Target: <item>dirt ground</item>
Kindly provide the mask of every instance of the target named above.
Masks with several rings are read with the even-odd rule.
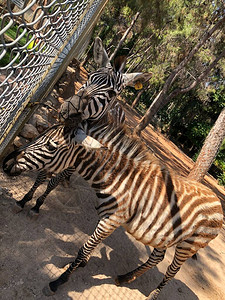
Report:
[[[37,219],[31,219],[27,214],[29,210],[34,204],[35,200],[28,204],[22,212],[14,215],[12,208],[15,200],[20,200],[29,189],[34,181],[35,174],[27,173],[18,177],[10,178],[0,171],[0,224],[1,228],[0,237],[0,300],[15,300],[49,299],[42,294],[43,287],[60,275],[63,271],[63,266],[72,260],[79,249],[93,231],[98,220],[93,203],[95,194],[83,179],[75,175],[72,176],[70,187],[65,188],[62,184],[48,196]],[[169,249],[163,262],[130,284],[118,288],[114,282],[115,275],[127,273],[146,260],[151,252],[148,248],[137,242],[128,234],[123,229],[119,228],[96,249],[87,266],[78,270],[73,274],[68,283],[61,287],[51,299],[57,300],[86,299],[108,300],[145,299],[154,288],[159,284],[168,265],[172,261],[173,249]],[[225,226],[220,235],[205,248],[199,251],[197,261],[190,259],[183,265],[180,271],[172,281],[160,294],[159,300],[225,300]],[[187,175],[194,162],[186,156],[172,143],[167,140],[150,126],[143,132],[143,137],[157,156],[173,169],[180,174]],[[220,198],[225,210],[225,190],[211,177],[207,175],[205,183],[215,191]],[[131,127],[137,122],[138,116],[126,104],[126,114]],[[35,199],[43,192],[45,187],[41,187],[35,195]]]

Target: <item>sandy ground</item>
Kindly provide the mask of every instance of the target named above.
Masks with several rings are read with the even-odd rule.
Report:
[[[21,213],[15,214],[11,211],[15,200],[20,200],[29,189],[35,179],[35,174],[27,173],[19,177],[9,178],[0,171],[0,185],[3,189],[0,193],[0,224],[1,228],[0,239],[0,300],[15,300],[50,299],[43,295],[42,288],[50,281],[54,279],[63,272],[63,266],[73,259],[79,249],[93,231],[98,220],[93,203],[95,195],[83,179],[73,174],[69,189],[61,185],[49,195],[40,213],[39,217],[35,220],[28,217],[27,213],[34,204],[35,200],[29,203]],[[119,228],[96,249],[87,266],[75,272],[67,284],[61,287],[56,294],[50,298],[55,300],[84,299],[116,299],[144,299],[158,284],[162,279],[163,274],[172,259],[173,249],[169,249],[164,261],[132,283],[118,288],[113,281],[116,275],[125,273],[135,268],[149,257],[150,250],[136,241],[129,235]],[[225,226],[220,235],[205,248],[199,251],[197,261],[190,259],[183,265],[180,271],[168,286],[161,293],[159,300],[181,299],[190,300],[225,300],[225,245]],[[192,165],[192,161],[186,156],[172,143],[148,126],[143,135],[158,157],[180,174],[186,175]],[[218,186],[213,178],[207,176],[205,183],[213,188],[220,198],[224,208],[225,193],[224,189]],[[138,117],[128,108],[127,115],[132,127]],[[43,186],[35,195],[35,199],[45,190]]]

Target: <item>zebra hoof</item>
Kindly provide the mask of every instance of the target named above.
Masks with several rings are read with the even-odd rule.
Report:
[[[56,293],[54,292],[50,289],[49,285],[45,286],[42,290],[43,294],[48,297],[51,296],[52,296]]]
[[[31,209],[28,213],[28,217],[30,217],[32,219],[37,219],[39,215],[39,213]]]
[[[12,209],[13,213],[16,214],[22,211],[23,209],[23,207],[17,202],[19,201],[16,201],[13,206]]]
[[[124,283],[130,283],[136,279],[136,276],[133,275],[128,273],[128,274],[123,275],[119,275],[115,278],[115,282],[117,286],[119,286]]]

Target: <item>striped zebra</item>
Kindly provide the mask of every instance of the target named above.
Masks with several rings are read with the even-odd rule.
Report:
[[[85,266],[96,246],[115,231],[121,225],[137,240],[146,245],[155,247],[147,261],[129,273],[117,276],[116,281],[117,285],[131,282],[163,260],[167,248],[175,245],[175,254],[172,262],[168,267],[161,283],[150,293],[148,300],[157,299],[160,292],[163,288],[176,274],[184,262],[195,254],[200,248],[204,248],[209,242],[217,236],[222,226],[223,214],[220,201],[210,189],[198,182],[184,178],[175,174],[164,166],[150,153],[145,145],[138,139],[128,135],[125,126],[117,126],[96,123],[88,132],[92,137],[91,143],[86,140],[91,137],[85,135],[86,129],[77,131],[74,136],[74,131],[66,132],[62,125],[49,130],[47,134],[45,143],[41,146],[52,145],[51,149],[46,147],[42,154],[39,151],[42,139],[37,139],[14,157],[14,164],[5,161],[4,170],[9,173],[13,170],[21,171],[32,169],[43,169],[47,164],[49,169],[60,160],[64,160],[78,172],[90,185],[95,190],[97,197],[96,209],[100,219],[93,233],[87,241],[80,249],[76,258],[59,278],[49,284],[44,290],[45,295],[51,295],[55,293],[59,286],[65,283],[77,268]]]
[[[38,217],[40,208],[43,204],[47,196],[58,186],[60,182],[66,181],[68,183],[71,176],[75,171],[75,167],[68,167],[66,160],[60,160],[54,165],[51,164],[51,169],[47,165],[39,172],[35,181],[31,188],[24,196],[21,200],[15,202],[13,208],[14,214],[22,211],[26,203],[32,200],[33,197],[36,190],[45,182],[47,178],[50,178],[46,189],[44,193],[37,198],[35,206],[32,207],[29,212],[30,217]],[[86,124],[86,128],[87,132],[95,122],[107,123],[110,122],[115,125],[119,125],[124,123],[125,121],[123,117],[125,112],[119,103],[115,103],[111,109],[98,121],[84,121]],[[38,138],[41,146],[40,151],[42,154],[42,148],[46,147],[49,149],[54,149],[55,145],[51,143],[46,139],[46,135],[51,134],[48,129],[47,132],[42,134]],[[4,161],[10,161],[17,156],[18,152],[23,151],[24,147],[20,149],[15,151],[6,157]],[[19,175],[17,171],[12,169],[10,175],[14,176]],[[73,129],[75,135],[77,128]],[[55,126],[53,126],[54,131]]]
[[[66,124],[70,124],[70,126],[76,126],[83,120],[95,121],[100,119],[116,102],[116,98],[125,86],[136,86],[137,81],[143,83],[149,79],[151,75],[150,73],[122,73],[125,66],[125,56],[120,56],[115,59],[113,66],[110,62],[108,55],[102,43],[102,41],[98,36],[95,40],[93,52],[95,62],[100,68],[96,71],[91,73],[87,81],[79,90],[77,94],[73,96],[62,104],[60,112],[61,121],[66,121]],[[123,117],[122,121],[125,120],[125,114],[120,116]]]

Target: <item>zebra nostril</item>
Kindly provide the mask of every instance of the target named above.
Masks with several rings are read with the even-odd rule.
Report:
[[[77,126],[82,120],[82,114],[80,113],[75,113],[71,114],[68,118],[65,119],[65,125],[68,126]]]
[[[12,160],[8,162],[3,165],[3,171],[9,176],[16,176],[20,175],[22,171],[21,171],[15,163],[15,161],[12,161]]]
[[[7,173],[9,171],[10,165],[8,162],[3,163],[3,166],[2,167],[4,172]]]
[[[18,156],[19,154],[20,156],[21,151],[17,150],[16,150],[12,152],[4,158],[2,165],[3,171],[8,174],[13,166],[14,165],[16,164],[16,160]]]
[[[65,135],[66,134],[69,133],[72,129],[75,130],[75,127],[70,124],[65,123],[65,126],[63,131]]]

